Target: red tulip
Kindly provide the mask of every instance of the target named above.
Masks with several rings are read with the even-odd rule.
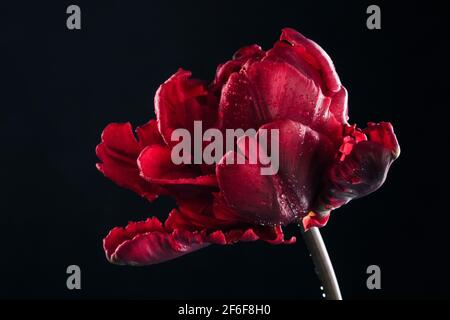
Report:
[[[285,241],[281,226],[302,221],[304,228],[321,227],[327,223],[331,211],[354,199],[371,193],[382,186],[391,163],[399,156],[400,150],[391,123],[369,123],[367,128],[362,130],[348,124],[347,105],[347,92],[341,83],[330,58],[318,45],[292,29],[284,29],[279,41],[267,52],[256,45],[245,47],[237,51],[231,60],[219,66],[214,80],[211,84],[191,78],[191,72],[180,70],[159,87],[155,97],[156,119],[138,128],[136,138],[129,123],[112,123],[105,128],[96,152],[101,162],[96,166],[106,176],[121,186],[132,190],[151,201],[161,194],[176,198],[177,204],[163,225],[156,217],[130,224],[124,228],[115,228],[104,238],[104,250],[109,261],[119,264],[144,265],[162,262],[213,244],[224,244],[261,239],[274,244],[295,242],[295,237]],[[260,164],[228,164],[226,160],[235,157],[238,150],[229,150],[218,164],[213,165],[199,164],[174,164],[171,160],[171,152],[175,144],[171,139],[174,129],[183,128],[192,133],[195,120],[202,121],[204,129],[279,129],[279,169],[276,175],[259,175]],[[245,156],[249,152],[242,145],[237,145]]]

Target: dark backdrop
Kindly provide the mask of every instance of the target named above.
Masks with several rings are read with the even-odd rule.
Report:
[[[381,3],[382,30],[371,31],[366,28],[366,9],[370,2],[278,1],[155,1],[23,2],[1,6],[2,24],[0,31],[2,75],[1,105],[0,298],[320,298],[319,284],[302,240],[293,246],[272,246],[259,242],[226,247],[214,246],[160,265],[136,268],[110,265],[103,256],[102,239],[112,227],[153,215],[164,217],[173,204],[165,198],[151,204],[131,192],[118,187],[95,170],[95,147],[106,123],[129,121],[135,126],[154,118],[153,97],[158,86],[180,67],[193,71],[194,77],[212,79],[217,64],[225,61],[241,46],[256,42],[267,49],[276,41],[282,27],[291,26],[320,44],[332,57],[342,81],[349,91],[350,121],[363,127],[367,121],[389,121],[393,123],[403,152],[394,164],[384,186],[377,192],[337,210],[322,232],[329,249],[345,298],[392,298],[449,297],[448,234],[445,223],[448,210],[445,182],[447,135],[448,81],[444,66],[448,55],[445,51],[448,26],[444,8],[430,2]],[[82,31],[69,31],[66,27],[66,6],[77,3],[82,9]],[[66,266],[78,264],[82,271],[82,291],[66,290]],[[372,264],[380,265],[382,273],[382,290],[369,291],[366,287],[366,267]],[[297,232],[296,228],[288,228],[290,233]]]

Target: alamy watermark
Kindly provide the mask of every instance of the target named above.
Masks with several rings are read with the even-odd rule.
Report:
[[[71,5],[67,7],[66,12],[67,14],[71,14],[67,17],[66,23],[66,27],[70,30],[80,30],[81,28],[81,10],[79,6],[77,5]]]
[[[381,10],[379,6],[377,5],[371,5],[367,7],[366,14],[370,14],[366,21],[366,25],[369,30],[377,30],[381,29]]]
[[[367,279],[366,284],[367,288],[370,290],[379,289],[377,290],[381,289],[381,270],[379,266],[377,265],[371,265],[367,267],[366,272],[366,273],[370,275]]]
[[[75,290],[73,289],[80,290],[81,288],[81,270],[79,266],[77,265],[69,265],[66,269],[66,274],[70,275],[67,278],[66,283],[66,287],[70,290]]]
[[[207,129],[203,134],[202,121],[194,121],[193,138],[189,130],[183,128],[175,129],[171,135],[171,140],[178,143],[172,148],[171,155],[172,162],[177,165],[184,164],[208,164],[208,165],[221,163],[226,164],[258,164],[261,166],[260,171],[260,175],[274,175],[278,172],[279,166],[279,129],[259,129],[258,132],[254,129],[225,129],[225,139],[222,131],[214,128]],[[224,157],[224,152],[235,151],[234,156]]]

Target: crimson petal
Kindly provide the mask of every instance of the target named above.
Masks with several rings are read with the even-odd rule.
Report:
[[[345,154],[337,159],[327,172],[325,179],[323,191],[319,197],[314,207],[314,211],[324,214],[349,202],[350,200],[362,197],[371,193],[378,189],[384,182],[388,171],[392,163],[400,155],[400,149],[391,124],[383,122],[379,124],[369,123],[368,128],[362,131],[367,134],[368,141],[362,140],[353,144],[348,143],[346,137],[344,137],[344,143],[350,148],[341,148],[341,151],[345,149]]]
[[[245,63],[251,59],[257,59],[263,57],[264,51],[257,45],[250,45],[240,49],[233,55],[233,59],[223,64],[219,65],[216,71],[216,75],[214,80],[211,86],[213,91],[218,95],[220,95],[222,87],[233,73],[239,72],[242,67]]]
[[[313,129],[334,138],[339,135],[343,124],[347,124],[347,92],[342,86],[329,56],[317,44],[291,29],[284,29],[279,42],[263,56],[248,62],[236,73],[239,63],[232,61],[223,67],[230,75],[222,90],[221,99],[219,103],[220,128],[259,128],[262,124],[277,120],[290,119],[309,126]],[[221,80],[223,73],[228,73],[219,68]]]
[[[317,112],[327,109],[330,101],[325,98],[316,83],[288,63],[265,60],[253,64],[246,70],[232,74],[222,90],[222,96],[219,106],[219,111],[223,128],[259,128],[262,124],[276,120],[285,119],[290,119],[309,125],[318,117]]]
[[[256,233],[252,228],[240,229],[234,229],[227,231],[217,230],[209,233],[205,230],[193,231],[182,229],[166,229],[157,218],[150,218],[145,221],[139,222],[131,222],[124,228],[117,227],[111,230],[109,234],[103,240],[105,253],[108,260],[112,263],[123,265],[150,265],[167,261],[206,247],[212,244],[226,245],[235,243],[241,241],[255,241],[259,239],[265,240],[273,244],[291,244],[295,242],[295,237],[285,241],[281,228],[275,228],[264,232],[259,229]]]
[[[155,95],[155,111],[159,122],[159,130],[165,142],[169,145],[173,145],[171,138],[173,130],[180,128],[184,128],[192,132],[195,120],[201,120],[205,129],[209,128],[215,123],[217,115],[217,98],[213,95],[209,93],[205,85],[202,81],[190,78],[192,72],[180,69],[160,86]]]
[[[317,176],[321,176],[324,172],[327,164],[330,163],[334,154],[331,143],[328,138],[301,124],[290,120],[284,120],[271,123],[263,126],[258,132],[258,137],[263,129],[267,129],[269,133],[273,129],[279,129],[279,172],[273,175],[261,175],[261,164],[251,164],[247,160],[245,164],[236,164],[236,154],[233,150],[227,153],[217,167],[216,172],[221,191],[228,205],[237,211],[242,212],[242,216],[257,224],[282,225],[294,222],[297,218],[302,217],[308,213],[312,202],[316,195],[317,186]],[[248,152],[241,147],[240,151],[248,157]],[[230,164],[232,159],[235,164]],[[253,190],[249,194],[248,190]]]
[[[157,130],[156,121],[153,120],[136,130],[139,138],[138,142],[132,131],[131,123],[110,123],[104,130],[102,134],[101,142],[96,149],[96,153],[101,162],[97,164],[98,170],[117,184],[122,187],[128,188],[151,201],[155,199],[158,195],[164,192],[161,188],[146,181],[140,177],[137,161],[138,156],[145,145],[156,144],[163,142]]]
[[[197,197],[186,199],[182,199],[178,201],[179,209],[171,212],[165,223],[166,228],[171,229],[187,229],[192,231],[201,229],[214,230],[220,229],[224,230],[239,226],[245,226],[245,222],[231,209],[227,207],[220,197],[216,194],[212,195],[204,195]]]
[[[306,60],[322,73],[329,91],[336,92],[340,91],[341,84],[340,80],[335,69],[332,61],[328,54],[315,42],[305,37],[297,31],[291,28],[283,28],[280,39],[289,42],[294,46],[298,53],[302,55]]]
[[[164,185],[190,185],[216,187],[217,185],[216,179],[214,175],[201,175],[200,166],[179,164],[175,165],[171,159],[171,152],[170,147],[158,145],[152,145],[143,150],[138,159],[138,165],[140,169],[142,177],[148,181]]]

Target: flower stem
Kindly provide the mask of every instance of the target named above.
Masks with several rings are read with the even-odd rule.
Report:
[[[326,300],[342,300],[342,297],[335,273],[330,259],[325,245],[319,230],[317,227],[313,227],[305,232],[301,227],[303,237],[311,256],[317,273],[323,288]]]

